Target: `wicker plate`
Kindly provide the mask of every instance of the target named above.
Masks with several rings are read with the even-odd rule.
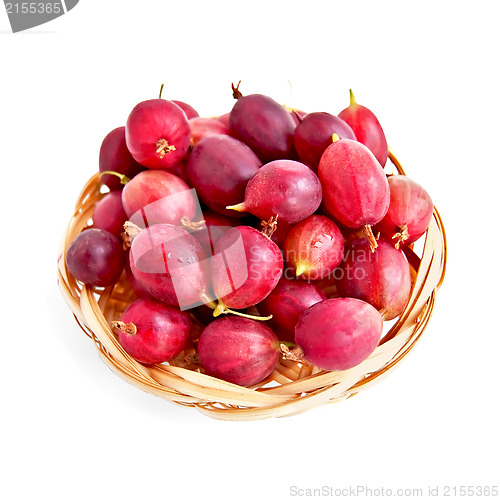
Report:
[[[172,362],[153,366],[145,366],[132,359],[121,347],[109,323],[120,318],[123,311],[136,298],[124,279],[114,286],[102,289],[90,288],[76,281],[67,271],[64,258],[60,257],[58,265],[58,280],[61,291],[81,328],[94,342],[103,361],[120,377],[142,390],[181,405],[193,406],[206,415],[223,420],[248,420],[293,415],[328,402],[337,402],[356,394],[379,380],[397,364],[413,347],[427,326],[435,304],[436,293],[444,278],[446,265],[446,235],[439,213],[435,208],[420,256],[412,248],[405,251],[411,266],[413,283],[410,300],[402,314],[382,338],[379,345],[369,358],[354,368],[340,372],[323,371],[307,363],[281,360],[272,374],[256,387],[244,388],[200,373],[199,367],[186,361],[195,351],[192,346],[188,348]],[[64,234],[61,251],[63,257],[72,240],[87,226],[96,202],[101,198],[97,172],[87,183],[79,197],[74,214]],[[406,174],[392,151],[389,156],[397,173]]]

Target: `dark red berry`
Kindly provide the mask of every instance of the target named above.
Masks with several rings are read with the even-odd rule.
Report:
[[[117,237],[105,230],[93,228],[89,228],[80,233],[72,242],[67,249],[65,258],[67,267],[70,273],[78,280],[89,286],[94,286],[105,287],[115,284],[119,279],[124,268],[125,256],[121,241]]]
[[[203,332],[199,341],[198,350],[202,365],[208,374],[235,384],[246,386],[251,386],[260,382],[272,373],[279,358],[278,341],[271,329],[262,323],[245,318],[231,316],[218,319],[210,323]]]

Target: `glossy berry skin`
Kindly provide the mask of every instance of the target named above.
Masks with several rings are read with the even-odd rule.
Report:
[[[154,99],[140,102],[132,111],[127,120],[125,133],[127,146],[134,159],[142,165],[151,169],[167,169],[182,159],[189,150],[191,134],[188,120],[183,110],[173,102],[162,99]]]
[[[199,198],[210,208],[216,212],[232,217],[242,217],[239,213],[233,210],[226,209],[226,206],[238,203],[244,196],[246,184],[259,170],[262,163],[252,150],[242,142],[226,135],[214,135],[203,139],[191,152],[186,169],[190,185],[195,188]]]
[[[388,147],[386,138],[383,130],[377,118],[373,112],[367,108],[356,103],[352,91],[350,91],[350,103],[349,107],[340,112],[338,116],[348,124],[354,132],[356,139],[370,149],[383,168],[385,166],[388,156]]]
[[[390,189],[390,201],[389,208],[385,216],[376,226],[376,231],[380,231],[382,235],[398,246],[411,244],[420,238],[428,228],[433,212],[433,203],[427,191],[420,185],[406,176],[399,175],[389,176],[388,181]]]
[[[314,285],[303,281],[281,278],[274,290],[261,302],[257,306],[261,315],[266,316],[273,315],[272,319],[266,322],[273,330],[279,339],[285,341],[294,342],[295,331],[295,327],[302,313],[311,306],[316,303],[326,299],[326,296],[323,291]]]
[[[286,262],[295,270],[297,276],[305,280],[320,280],[328,277],[341,262],[344,254],[344,238],[338,226],[328,218],[320,215],[312,215],[295,225],[287,235],[283,248]]]
[[[241,386],[251,386],[259,383],[272,373],[279,358],[278,341],[271,329],[262,323],[245,318],[231,316],[217,319],[207,326],[200,337],[198,348],[201,363],[207,374]]]
[[[141,227],[159,223],[178,224],[182,217],[187,217],[190,221],[197,213],[197,203],[193,192],[185,181],[169,172],[157,170],[146,170],[127,183],[122,193],[122,202],[126,214],[135,224]]]
[[[188,120],[195,118],[199,116],[199,114],[194,107],[189,104],[182,101],[176,100],[170,100],[178,106],[183,110]]]
[[[118,237],[124,230],[123,225],[128,218],[123,208],[122,201],[122,193],[119,191],[111,191],[95,204],[93,216],[93,227],[106,230]]]
[[[155,224],[140,231],[137,236],[133,238],[130,251],[130,266],[132,273],[142,288],[152,297],[167,304],[176,305],[185,308],[198,304],[209,287],[207,258],[199,242],[190,234],[182,228],[168,224]]]
[[[353,298],[334,298],[322,301],[312,306],[302,314],[296,327],[295,334],[295,343],[303,349],[305,359],[320,368],[332,371],[346,370],[359,364],[367,358],[376,348],[380,340],[383,329],[383,321],[381,316],[374,307],[363,301]]]
[[[314,172],[304,164],[291,160],[276,160],[263,166],[246,185],[244,202],[234,206],[232,210],[247,211],[263,220],[267,220],[274,216],[278,216],[278,222],[282,221],[292,224],[304,219],[314,213],[320,205],[322,197],[322,189],[320,181]]]
[[[372,253],[369,244],[364,238],[353,242],[346,250],[345,258],[337,273],[335,273],[338,293],[343,297],[353,297],[366,301],[376,308],[385,320],[390,320],[400,315],[408,302],[411,290],[411,277],[409,263],[401,250],[395,249],[393,245],[383,240],[379,240],[377,249]]]
[[[106,136],[101,146],[99,156],[99,172],[112,171],[124,175],[130,179],[145,168],[134,160],[127,147],[125,137],[125,127],[123,126],[115,129]],[[100,177],[100,185],[106,185],[111,190],[121,190],[125,186],[121,182],[119,177],[109,174],[105,174]]]
[[[118,341],[127,353],[139,362],[150,365],[169,361],[183,350],[189,338],[191,323],[188,315],[177,308],[148,299],[139,299],[131,304],[124,312],[120,321],[126,325],[134,324],[135,328],[119,327]]]
[[[380,164],[367,147],[358,142],[346,139],[335,142],[326,149],[320,161],[318,172],[323,189],[323,200],[328,211],[343,224],[352,228],[374,225],[382,219],[388,210],[390,195],[388,182],[385,174]]]
[[[189,120],[189,123],[191,131],[191,145],[196,146],[203,138],[214,135],[228,135],[229,131],[228,127],[218,120],[212,118],[196,117]]]
[[[80,233],[72,242],[67,249],[65,259],[66,265],[70,273],[78,280],[89,286],[105,287],[115,284],[119,279],[124,268],[125,260],[125,253],[122,247],[122,243],[117,237],[105,230],[93,228],[89,228]]]
[[[211,260],[211,268],[212,286],[217,298],[230,308],[237,309],[243,309],[259,303],[272,291],[278,282],[283,270],[283,258],[276,244],[254,228],[247,226],[239,226],[232,229],[217,241],[215,248],[215,253]]]
[[[341,119],[335,116],[325,112],[314,112],[306,115],[296,129],[294,135],[294,145],[300,160],[311,168],[316,172],[322,155],[325,150],[332,142],[332,137],[334,133],[341,139],[347,139],[356,140],[356,137],[349,125]]]
[[[230,113],[229,122],[230,133],[250,147],[264,163],[283,158],[294,158],[295,154],[293,143],[293,136],[296,124],[289,111],[270,97],[259,94],[252,94],[238,99]]]

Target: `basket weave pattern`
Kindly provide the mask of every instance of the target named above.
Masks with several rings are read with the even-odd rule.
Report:
[[[225,420],[246,420],[293,415],[329,402],[337,402],[354,395],[378,381],[408,354],[426,328],[435,304],[436,293],[444,278],[446,263],[446,235],[439,213],[435,210],[428,230],[422,255],[417,255],[411,248],[404,250],[412,270],[412,292],[405,310],[386,334],[370,357],[356,367],[340,372],[330,372],[318,369],[310,364],[281,359],[270,376],[255,387],[245,388],[203,374],[199,366],[188,361],[195,350],[192,344],[171,362],[152,366],[145,366],[131,358],[120,345],[110,325],[111,321],[120,319],[123,311],[136,298],[125,278],[112,287],[97,289],[83,285],[70,275],[65,265],[64,255],[70,243],[88,224],[96,204],[101,198],[97,173],[90,178],[79,197],[72,217],[63,238],[58,266],[58,279],[61,292],[81,328],[94,342],[101,358],[117,375],[142,390],[181,405],[192,406],[212,417]],[[397,174],[405,175],[404,169],[391,151],[390,158]]]

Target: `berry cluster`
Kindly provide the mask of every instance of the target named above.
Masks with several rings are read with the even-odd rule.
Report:
[[[325,112],[307,113],[281,105],[269,97],[258,94],[243,96],[237,85],[232,88],[236,101],[230,113],[214,118],[203,118],[185,102],[157,98],[139,103],[130,113],[126,125],[110,132],[101,145],[99,161],[100,183],[109,189],[96,204],[91,224],[73,240],[65,255],[68,271],[87,287],[107,287],[125,279],[137,298],[112,325],[124,350],[144,365],[167,362],[182,354],[188,342],[196,344],[200,368],[208,374],[239,385],[252,386],[268,378],[281,356],[328,370],[346,370],[359,364],[373,352],[382,337],[383,321],[399,317],[408,302],[412,284],[410,267],[403,250],[426,232],[434,209],[427,191],[405,176],[384,173],[389,151],[384,133],[374,113],[355,101],[351,91],[351,104],[336,116]]]

